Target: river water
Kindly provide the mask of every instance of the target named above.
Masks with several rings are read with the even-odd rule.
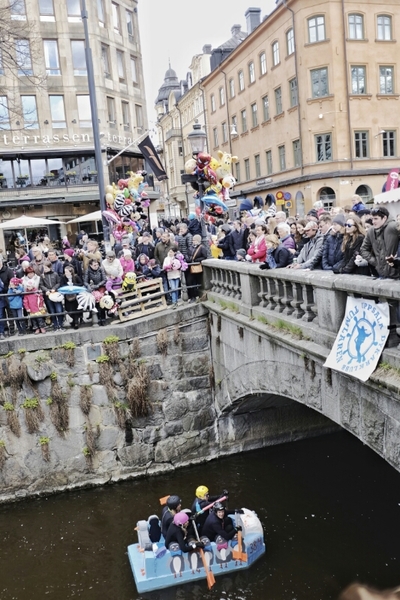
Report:
[[[234,456],[177,471],[173,474],[71,493],[0,507],[0,600],[82,599],[87,600],[212,600],[334,600],[348,583],[357,580],[382,588],[400,585],[400,474],[349,434],[343,432]],[[126,552],[127,545],[137,540],[134,528],[137,520],[159,511],[158,499],[170,493],[179,493],[188,507],[192,503],[195,487],[205,483],[212,493],[218,493],[225,487],[230,491],[229,508],[245,506],[257,512],[265,529],[266,555],[250,569],[234,575],[217,577],[214,589],[208,593],[206,583],[200,582],[141,596],[136,591]]]

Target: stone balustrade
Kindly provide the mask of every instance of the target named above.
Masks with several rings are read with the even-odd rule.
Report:
[[[388,302],[390,307],[390,333],[386,347],[393,347],[400,343],[395,329],[398,323],[398,305],[400,298],[400,282],[388,279],[382,279],[353,275],[336,275],[329,271],[316,270],[310,271],[287,269],[261,270],[257,264],[210,259],[203,262],[204,274],[204,285],[208,292],[208,299],[247,317],[273,323],[283,319],[302,328],[310,339],[328,347],[331,346],[344,316],[347,296],[360,297],[380,302]]]

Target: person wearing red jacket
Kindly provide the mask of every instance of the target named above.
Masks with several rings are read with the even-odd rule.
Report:
[[[267,233],[267,229],[266,225],[260,225],[255,226],[256,239],[251,245],[248,250],[248,254],[251,258],[253,263],[262,263],[266,261],[267,249],[265,239],[265,234]]]

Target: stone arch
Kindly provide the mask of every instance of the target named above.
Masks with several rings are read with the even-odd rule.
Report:
[[[296,192],[295,199],[295,208],[296,214],[299,214],[301,218],[302,217],[303,217],[305,213],[304,204],[304,197],[303,193],[300,190]]]
[[[334,190],[332,188],[328,187],[324,187],[319,190],[317,194],[318,200],[319,200],[323,203],[323,207],[326,208],[330,208],[335,205],[336,198],[336,194]]]
[[[373,193],[371,189],[368,185],[364,184],[360,185],[359,185],[355,191],[355,194],[359,195],[362,199],[365,202],[369,202],[373,197]]]

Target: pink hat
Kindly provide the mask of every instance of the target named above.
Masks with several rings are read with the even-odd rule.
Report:
[[[71,257],[75,256],[73,255],[75,254],[73,249],[68,248],[64,250],[64,254],[69,256]]]

